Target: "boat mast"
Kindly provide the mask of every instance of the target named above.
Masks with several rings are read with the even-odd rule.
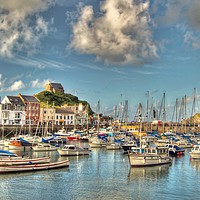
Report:
[[[194,88],[194,96],[193,100],[192,111],[190,119],[190,125],[191,123],[192,116],[196,113],[196,88]],[[193,118],[194,132],[195,130],[195,119]]]
[[[147,96],[146,109],[146,133],[148,130],[149,116],[149,91],[147,91]]]
[[[31,132],[31,121],[30,117],[31,113],[30,102],[28,103],[29,117],[29,136]]]
[[[176,98],[176,126],[179,126],[178,125],[178,98]],[[177,127],[176,128],[177,131]]]
[[[100,101],[99,99],[97,106],[97,131],[99,134],[100,122]]]
[[[140,143],[140,153],[142,153],[142,137],[141,139],[142,135],[141,137],[142,125],[142,105],[140,102],[138,109],[138,115],[139,129]]]
[[[187,131],[187,122],[186,115],[187,117],[186,107],[186,103],[187,99],[186,98],[186,94],[184,97],[184,112],[185,126],[185,134]]]

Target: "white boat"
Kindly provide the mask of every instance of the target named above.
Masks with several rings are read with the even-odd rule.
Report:
[[[54,135],[55,136],[59,136],[61,138],[67,138],[65,137],[71,135],[63,128],[59,130],[57,131],[59,132],[55,132]]]
[[[155,166],[160,165],[169,164],[172,162],[172,158],[170,157],[169,156],[169,152],[168,148],[164,147],[157,147],[155,148],[146,148],[144,149],[144,153],[131,153],[128,155],[129,161],[131,167],[138,167]]]
[[[35,151],[56,151],[57,149],[58,148],[47,143],[38,143],[37,145],[32,147],[32,150]]]
[[[16,157],[6,157],[8,158],[4,158],[0,159],[0,166],[9,165],[16,165],[31,164],[45,163],[49,163],[50,161],[50,157],[33,158],[28,158]]]
[[[120,143],[109,143],[106,145],[106,149],[109,150],[117,150],[122,148]]]
[[[192,149],[191,148],[190,156],[191,158],[196,159],[200,159],[200,145],[194,145]]]
[[[98,148],[105,147],[107,144],[107,142],[101,139],[96,138],[91,140],[90,139],[89,146],[92,148]]]
[[[42,170],[57,169],[55,168],[68,167],[69,165],[69,160],[65,160],[65,161],[54,162],[50,163],[34,164],[24,165],[20,165],[4,166],[0,166],[0,173],[5,173],[20,172],[35,171]]]
[[[87,150],[86,148],[82,148],[72,144],[68,145],[63,145],[65,146],[61,149],[57,149],[61,157],[62,156],[76,156],[85,155],[89,155],[90,151],[87,147]]]

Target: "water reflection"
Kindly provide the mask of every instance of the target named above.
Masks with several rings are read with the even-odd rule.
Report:
[[[193,169],[200,171],[200,159],[191,159],[190,161],[190,165],[191,165]]]
[[[130,168],[129,174],[128,176],[130,181],[136,181],[144,179],[153,180],[151,181],[163,178],[167,176],[169,172],[170,165],[164,165],[162,166],[147,167],[141,168]]]

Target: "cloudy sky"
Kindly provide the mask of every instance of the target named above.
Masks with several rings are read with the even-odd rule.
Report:
[[[0,96],[23,94],[35,94],[43,90],[45,83],[50,81],[62,83],[66,93],[71,93],[83,100],[87,100],[94,109],[100,99],[102,112],[112,111],[115,105],[119,105],[122,96],[122,101],[129,100],[129,112],[134,113],[137,106],[140,102],[146,103],[146,95],[148,90],[153,102],[158,103],[162,98],[164,91],[166,95],[166,101],[168,105],[173,105],[176,98],[181,99],[184,95],[188,96],[188,100],[192,101],[194,87],[199,95],[200,91],[200,11],[200,0],[122,0],[85,0],[81,1],[77,0],[0,0]]]

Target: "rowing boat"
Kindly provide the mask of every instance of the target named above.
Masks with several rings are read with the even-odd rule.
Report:
[[[0,159],[0,166],[15,165],[23,165],[32,164],[45,163],[49,163],[50,161],[50,157],[33,158],[28,158],[16,157],[6,157],[8,158],[4,158]]]
[[[68,167],[69,165],[69,160],[65,160],[63,161],[54,162],[48,163],[32,164],[26,165],[18,165],[4,166],[0,166],[0,173],[4,173],[21,172],[35,171],[42,170],[47,170],[59,168],[64,167]]]

